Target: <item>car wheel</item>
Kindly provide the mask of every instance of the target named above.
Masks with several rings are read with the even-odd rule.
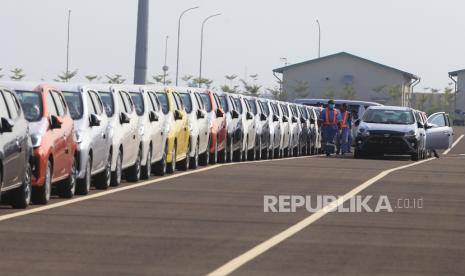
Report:
[[[233,157],[233,161],[236,162],[241,162],[242,158],[242,150],[240,147],[235,151],[234,152]],[[242,141],[238,144],[242,145]]]
[[[142,154],[142,150],[143,149],[139,148],[136,160],[133,166],[129,168],[127,176],[127,179],[132,182],[137,182],[140,180],[141,174],[141,166]]]
[[[97,180],[96,184],[95,182],[95,187],[100,190],[105,190],[109,188],[111,184],[112,177],[111,168],[112,156],[110,152],[108,158],[106,165],[105,163],[105,168],[103,172],[98,175]]]
[[[145,179],[143,180],[149,179],[151,175],[152,165],[152,148],[150,147],[148,151],[147,156],[146,165],[141,167],[141,179]]]
[[[226,141],[224,148],[219,152],[218,161],[218,162],[222,163],[226,163],[227,159],[227,143]]]
[[[421,155],[419,148],[418,150],[417,148],[416,152],[411,155],[411,160],[414,161],[419,161],[421,158],[420,154]]]
[[[86,162],[85,171],[85,175],[84,179],[77,179],[76,194],[79,195],[86,195],[89,193],[91,184],[91,173],[92,161],[90,157],[87,163]]]
[[[188,145],[188,147],[186,153],[186,158],[183,160],[179,162],[179,169],[183,171],[187,171],[189,169],[190,163],[190,159],[189,154],[191,150],[191,143],[189,140]]]
[[[13,193],[12,195],[11,202],[10,202],[13,208],[18,209],[25,209],[30,204],[31,198],[32,180],[31,182],[32,174],[31,167],[29,163],[27,161],[24,173],[21,187],[17,188]],[[0,178],[1,180],[1,176],[0,174]]]
[[[201,166],[207,166],[209,164],[210,160],[210,154],[211,142],[211,138],[209,138],[206,151],[202,154],[201,154],[199,162]]]
[[[119,151],[116,162],[116,166],[115,170],[112,174],[111,181],[111,185],[112,187],[116,187],[120,185],[121,184],[122,176],[122,155],[121,151]]]
[[[195,147],[194,157],[191,157],[190,164],[190,169],[194,169],[194,170],[198,168],[199,164],[199,140],[197,140],[196,149]]]
[[[47,204],[50,199],[51,193],[51,188],[52,182],[51,184],[52,172],[52,166],[50,162],[51,161],[48,161],[46,167],[45,178],[44,183],[45,184],[40,187],[33,187],[32,192],[32,202],[35,204],[39,204],[43,205]]]
[[[176,170],[176,143],[174,143],[172,151],[172,162],[168,164],[167,168],[167,172],[171,174],[175,172]]]
[[[218,162],[218,140],[217,138],[215,145],[213,154],[210,159],[210,164],[217,164]]]
[[[355,149],[354,154],[354,158],[357,159],[361,159],[365,157],[365,154],[359,150]]]
[[[232,138],[231,136],[228,140],[228,147],[227,162],[232,162],[234,158],[233,143]]]
[[[158,176],[164,176],[166,173],[167,169],[167,165],[168,145],[167,146],[166,144],[165,149],[162,155],[162,159],[156,163],[155,162],[154,170],[154,174]]]
[[[71,198],[74,196],[76,187],[76,160],[74,157],[72,164],[68,178],[63,182],[58,185],[58,196],[61,198]]]

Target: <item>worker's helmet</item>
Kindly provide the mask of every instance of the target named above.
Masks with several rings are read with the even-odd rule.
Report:
[[[328,104],[334,104],[334,100],[330,100],[329,99]]]

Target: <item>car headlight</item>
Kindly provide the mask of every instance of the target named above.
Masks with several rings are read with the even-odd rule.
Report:
[[[83,139],[83,133],[80,131],[76,131],[75,133],[76,139],[76,143],[82,143]]]
[[[358,134],[362,136],[366,137],[370,135],[370,132],[367,130],[363,128],[361,128],[358,130]]]
[[[405,133],[405,137],[415,137],[416,135],[416,131],[415,130],[411,130],[411,131]]]
[[[42,135],[36,134],[32,134],[31,136],[31,140],[32,146],[33,148],[40,147],[42,140]]]

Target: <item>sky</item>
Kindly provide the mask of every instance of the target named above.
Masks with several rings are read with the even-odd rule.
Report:
[[[162,73],[165,50],[165,37],[169,36],[168,53],[169,79],[174,79],[176,67],[177,26],[179,14],[186,9],[197,5],[201,7],[185,15],[182,22],[180,65],[180,75],[198,75],[199,67],[201,22],[208,16],[219,12],[223,15],[208,22],[205,29],[204,60],[203,76],[214,80],[214,85],[219,86],[229,82],[223,76],[234,74],[251,82],[250,75],[258,74],[257,84],[271,88],[277,84],[271,70],[284,66],[283,56],[290,64],[316,58],[318,53],[318,31],[316,20],[320,20],[322,33],[321,52],[322,56],[344,51],[418,75],[423,79],[416,89],[420,91],[426,88],[445,88],[451,81],[446,73],[459,69],[465,69],[465,37],[461,32],[465,27],[465,1],[457,0],[350,0],[280,0],[228,0],[150,0],[150,13],[148,79],[153,75]],[[137,10],[137,0],[0,0],[0,13],[0,75],[9,75],[9,70],[18,67],[25,69],[26,80],[51,80],[66,69],[67,13],[72,9],[71,24],[70,70],[79,69],[79,74],[74,80],[83,82],[85,75],[121,74],[131,83],[133,79]]]

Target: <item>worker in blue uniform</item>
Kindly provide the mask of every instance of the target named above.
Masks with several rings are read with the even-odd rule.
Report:
[[[351,148],[351,142],[350,135],[351,137],[352,119],[351,114],[347,109],[347,104],[344,103],[341,107],[340,112],[342,120],[340,130],[338,133],[337,143],[338,147],[337,150],[337,154],[342,153],[343,156],[345,153],[349,153]]]
[[[333,100],[329,100],[326,108],[320,114],[318,122],[321,128],[322,132],[322,146],[324,146],[325,152],[328,157],[335,151],[335,146],[337,134],[341,126],[342,119],[340,114],[336,108]]]

